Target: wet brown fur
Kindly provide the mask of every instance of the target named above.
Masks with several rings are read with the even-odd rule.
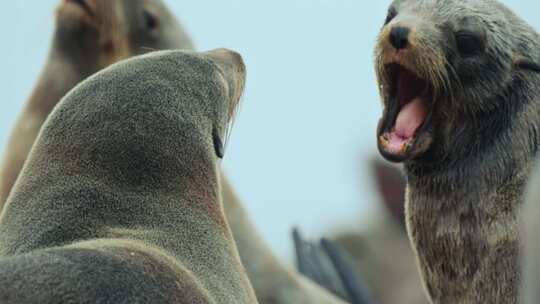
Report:
[[[397,62],[417,73],[432,84],[433,93],[431,142],[425,143],[424,153],[404,162],[408,181],[406,213],[409,234],[416,252],[426,289],[433,303],[517,303],[520,283],[519,249],[520,239],[518,218],[525,185],[539,146],[540,78],[536,72],[515,64],[515,58],[525,58],[530,62],[538,62],[540,58],[540,37],[530,26],[499,2],[491,0],[466,1],[396,0],[392,5],[396,13],[383,28],[376,49],[376,64],[383,100],[388,100],[388,81],[384,66],[387,62]],[[462,55],[456,48],[455,33],[471,21],[485,33],[485,49],[473,55]],[[409,47],[399,53],[392,49],[388,40],[389,29],[397,25],[410,27],[413,33]]]

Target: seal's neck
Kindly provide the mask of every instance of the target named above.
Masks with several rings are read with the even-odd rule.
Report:
[[[202,123],[181,121],[173,114],[129,109],[131,105],[125,105],[126,112],[110,110],[110,108],[98,109],[90,102],[60,107],[55,111],[61,115],[53,115],[42,132],[30,165],[47,166],[50,171],[44,174],[58,176],[55,181],[61,180],[61,176],[74,176],[85,181],[97,181],[106,185],[111,192],[128,193],[147,198],[166,197],[194,204],[214,213],[221,208],[218,174],[218,163],[211,138],[211,130]]]
[[[65,49],[62,42],[56,37],[49,53],[47,62],[43,69],[36,85],[27,103],[27,108],[31,108],[34,113],[40,113],[46,117],[63,96],[80,82],[97,71],[98,67],[93,58],[84,58],[83,54],[72,56],[69,50]]]
[[[422,159],[406,163],[405,167],[410,182],[428,185],[442,193],[457,188],[477,193],[480,189],[496,189],[518,175],[517,172],[523,172],[527,171],[535,157],[540,140],[539,123],[537,117],[540,117],[540,109],[533,97],[540,95],[540,87],[532,82],[517,78],[507,91],[499,94],[505,98],[499,97],[487,102],[499,105],[488,113],[477,113],[473,115],[459,115],[452,124],[454,126],[451,132],[440,131],[444,126],[439,128],[439,133],[435,135],[445,139],[435,144],[435,148]],[[526,175],[521,178],[526,179]]]

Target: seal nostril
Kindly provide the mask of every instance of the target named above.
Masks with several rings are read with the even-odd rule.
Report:
[[[406,48],[408,44],[408,38],[410,31],[408,28],[404,27],[395,27],[391,30],[389,38],[392,45],[396,50],[400,50]]]

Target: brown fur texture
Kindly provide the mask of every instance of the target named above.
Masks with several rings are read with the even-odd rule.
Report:
[[[233,113],[243,92],[245,68],[240,55],[231,51],[221,49],[203,53],[172,51],[157,52],[118,63],[83,81],[62,100],[45,123],[0,218],[0,295],[2,303],[196,303],[258,303],[242,265],[223,211],[219,178],[219,148],[216,142],[223,142]]]
[[[380,129],[391,126],[389,119],[396,108],[394,71],[398,65],[400,71],[410,71],[427,83],[429,100],[427,105],[429,113],[422,127],[415,136],[414,146],[398,158],[388,159],[404,161],[408,184],[407,189],[406,216],[409,234],[415,249],[426,289],[433,303],[517,303],[520,283],[519,248],[520,240],[518,219],[524,188],[538,149],[540,106],[540,76],[527,65],[516,64],[517,57],[529,62],[540,62],[540,37],[530,26],[499,2],[492,0],[462,1],[445,1],[397,0],[392,3],[387,21],[381,32],[376,50],[377,68],[385,110]],[[398,26],[410,30],[407,43],[400,50],[391,40],[392,30]]]
[[[38,82],[25,105],[10,136],[4,158],[0,168],[0,209],[6,201],[42,125],[49,114],[61,98],[77,84],[87,77],[116,61],[157,49],[192,49],[191,41],[173,16],[160,0],[85,0],[86,6],[82,6],[73,2],[62,1],[57,10],[56,27],[49,56]],[[149,18],[156,20],[156,27],[148,27]]]

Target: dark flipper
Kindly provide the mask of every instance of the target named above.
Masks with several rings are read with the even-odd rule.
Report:
[[[296,250],[297,264],[299,272],[343,299],[353,304],[373,304],[365,286],[359,276],[354,270],[350,259],[345,251],[335,243],[325,239],[319,244],[304,240],[301,235],[299,229],[293,229],[293,238]]]
[[[298,229],[293,229],[293,237],[296,250],[297,266],[300,273],[339,296],[345,298],[347,294],[344,288],[339,275],[336,270],[332,262],[319,245],[305,240]]]
[[[372,301],[364,281],[360,277],[353,269],[353,264],[349,255],[341,246],[329,240],[324,239],[320,242],[322,247],[332,262],[341,279],[343,285],[349,296],[348,300],[353,304],[372,304],[375,302]]]

